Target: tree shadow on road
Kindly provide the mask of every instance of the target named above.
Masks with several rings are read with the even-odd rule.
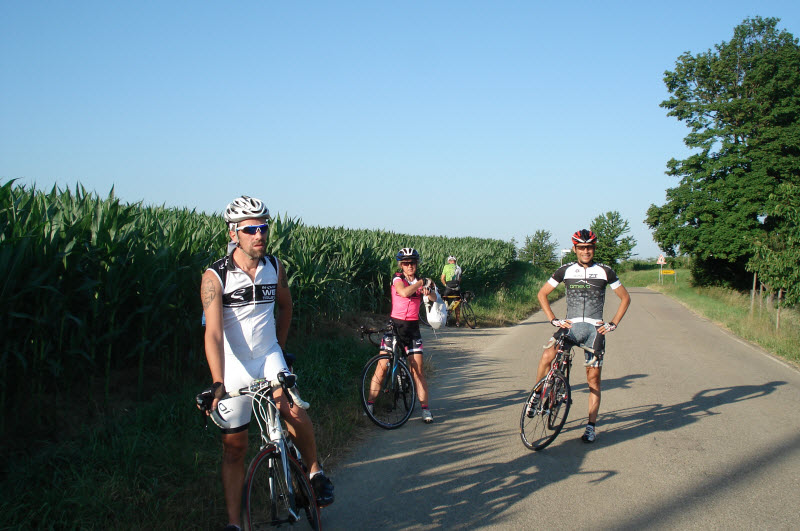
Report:
[[[587,448],[576,435],[584,419],[574,413],[557,440],[542,452],[528,452],[519,440],[519,416],[527,389],[519,389],[519,375],[511,374],[506,361],[469,348],[445,349],[435,355],[441,360],[433,384],[434,425],[423,425],[416,414],[405,426],[391,432],[377,430],[367,446],[355,451],[359,454],[333,476],[342,480],[336,504],[325,510],[323,524],[332,529],[465,529],[479,526],[518,527],[513,506],[540,490],[577,475],[586,475],[588,483],[602,483],[619,472],[615,470],[586,470]],[[600,413],[603,429],[599,443],[603,448],[658,432],[677,430],[720,412],[714,411],[718,406],[756,399],[770,394],[786,382],[774,381],[761,384],[708,389],[698,392],[688,400],[671,405],[650,404]],[[632,374],[604,380],[604,390],[627,389],[649,375]],[[583,380],[572,387],[578,392],[587,386]],[[583,378],[582,371],[576,371],[572,380]],[[630,525],[648,523],[637,519]],[[667,502],[664,511],[673,510]],[[482,335],[488,331],[470,331]]]

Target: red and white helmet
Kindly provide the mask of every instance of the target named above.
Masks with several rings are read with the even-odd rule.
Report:
[[[575,232],[572,237],[572,241],[574,245],[581,244],[596,244],[598,238],[596,234],[592,231],[588,229],[582,229]]]

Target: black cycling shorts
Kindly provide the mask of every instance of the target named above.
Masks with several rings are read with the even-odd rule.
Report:
[[[405,346],[407,354],[423,354],[423,349],[422,339],[418,320],[408,321],[397,319],[392,319],[398,334],[398,339],[401,344]],[[380,349],[391,353],[393,339],[391,331],[384,335]]]

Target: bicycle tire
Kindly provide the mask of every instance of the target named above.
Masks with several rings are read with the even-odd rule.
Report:
[[[286,456],[288,462],[294,494],[294,501],[290,500],[280,454],[275,447],[267,447],[259,452],[251,462],[246,475],[243,497],[244,529],[250,531],[269,529],[289,523],[316,530],[320,530],[320,515],[313,489],[300,463],[290,455]],[[296,514],[300,519],[296,522],[290,516],[289,509],[293,502]]]
[[[403,425],[410,417],[414,409],[416,397],[416,388],[409,369],[402,360],[398,360],[394,381],[389,380],[392,355],[384,354],[374,356],[369,360],[362,371],[360,392],[363,410],[372,422],[384,429],[394,429]],[[373,387],[373,381],[375,381],[379,390],[371,409],[367,407],[370,391]],[[386,364],[385,373],[379,383],[375,379],[375,373],[381,363]]]
[[[555,440],[566,422],[571,404],[571,388],[564,376],[559,373],[546,376],[535,385],[524,402],[520,420],[520,436],[523,443],[530,450],[538,451],[545,448]],[[534,402],[534,397],[547,379],[544,399]],[[533,405],[533,413],[529,412],[529,405]]]
[[[469,328],[473,329],[476,327],[477,323],[476,317],[470,303],[465,300],[461,305],[461,315],[465,323]]]

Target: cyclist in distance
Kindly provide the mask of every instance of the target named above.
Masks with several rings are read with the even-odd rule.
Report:
[[[447,263],[443,268],[441,276],[441,281],[445,288],[442,294],[442,298],[455,298],[460,296],[460,286],[462,270],[457,264],[457,259],[453,256],[448,256]],[[456,327],[460,326],[460,305],[456,305],[455,310],[455,317]]]
[[[392,281],[391,293],[392,307],[390,316],[398,334],[398,339],[405,348],[408,355],[408,364],[415,382],[422,411],[422,420],[426,423],[433,423],[433,417],[429,409],[429,398],[426,380],[423,370],[423,345],[419,325],[419,313],[423,295],[434,296],[436,292],[431,279],[420,279],[416,277],[420,256],[418,251],[412,248],[403,248],[396,254],[396,260],[401,268]],[[380,349],[392,355],[392,336],[390,331],[383,337]],[[380,381],[388,368],[384,365],[377,367],[375,378]],[[372,400],[367,401],[369,408]]]
[[[202,275],[201,296],[206,322],[204,345],[212,379],[215,399],[212,408],[214,421],[222,428],[223,457],[222,478],[229,521],[226,531],[241,529],[241,502],[245,473],[244,465],[247,448],[252,399],[248,395],[219,400],[226,392],[226,388],[237,389],[247,386],[256,378],[275,379],[280,371],[289,372],[283,355],[292,315],[292,300],[284,267],[278,259],[266,253],[270,217],[268,209],[259,199],[242,196],[229,203],[223,216],[228,225],[230,241],[228,254],[213,264]],[[291,436],[309,469],[309,475],[320,506],[328,505],[334,501],[334,489],[317,460],[316,444],[311,420],[305,410],[297,406],[290,408],[282,390],[276,389],[274,397]]]
[[[582,436],[583,442],[594,443],[596,436],[595,426],[599,410],[601,394],[601,375],[605,345],[605,335],[616,329],[630,305],[630,295],[619,280],[615,272],[608,266],[593,261],[597,237],[591,230],[581,229],[572,236],[573,248],[578,261],[559,267],[538,292],[538,300],[550,323],[559,329],[550,340],[544,351],[539,364],[536,381],[541,380],[547,373],[556,353],[554,345],[557,338],[564,333],[578,345],[593,348],[594,356],[586,351],[584,364],[590,393],[589,400],[588,423]],[[565,284],[567,309],[565,319],[557,319],[546,297],[562,282]],[[604,324],[603,311],[607,284],[620,299],[620,304],[612,320]]]

